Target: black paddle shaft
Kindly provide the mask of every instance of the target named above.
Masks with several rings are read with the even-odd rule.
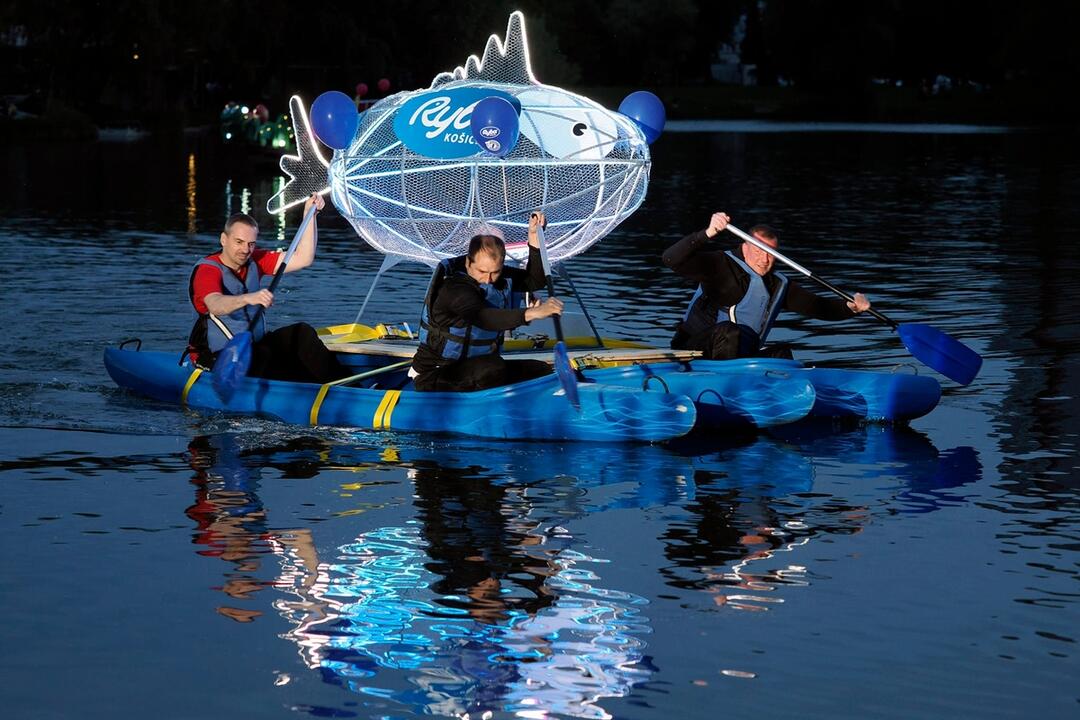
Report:
[[[849,302],[854,302],[854,298],[842,290],[816,275],[811,271],[788,258],[773,248],[729,223],[725,229],[751,244],[826,288]],[[899,327],[898,323],[870,307],[866,312],[888,325],[894,330]]]
[[[317,209],[314,204],[307,212],[285,256],[277,268],[268,289],[270,293],[274,292],[286,270],[286,267],[308,224],[317,213]],[[248,325],[248,332],[252,332],[265,312],[267,306],[259,305],[258,309]]]
[[[543,263],[549,299],[555,297],[553,278],[553,270],[547,259],[546,250],[546,239],[544,236],[544,226],[537,227],[537,237]],[[564,342],[564,337],[559,314],[554,314],[550,316],[556,332],[556,337],[559,342]],[[535,212],[530,215],[530,220],[537,215]]]
[[[286,263],[282,262],[279,266],[268,288],[269,293],[273,293],[280,281],[285,271]],[[248,328],[248,332],[252,332],[255,328],[265,311],[267,307],[260,304],[255,314],[249,323]]]
[[[813,280],[849,302],[854,302],[854,298],[842,290],[833,285],[829,282],[811,273],[806,276]],[[865,311],[890,326],[894,330],[898,328],[898,323],[889,318],[871,307]]]
[[[564,342],[564,336],[561,324],[561,320],[559,314],[554,314],[550,316],[552,320],[555,329],[556,337],[559,342]],[[551,274],[547,275],[547,289],[549,298],[554,298],[555,296],[554,286]]]

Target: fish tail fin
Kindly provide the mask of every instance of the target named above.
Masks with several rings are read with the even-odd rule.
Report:
[[[293,133],[298,155],[283,155],[280,160],[280,169],[290,178],[283,187],[267,201],[267,211],[272,214],[279,214],[291,207],[301,204],[312,194],[322,194],[330,191],[329,172],[329,164],[320,151],[311,130],[307,113],[303,103],[299,96],[293,95],[289,103],[293,126]]]

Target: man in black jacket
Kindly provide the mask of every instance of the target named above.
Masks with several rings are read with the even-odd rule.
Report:
[[[546,284],[539,248],[538,228],[547,223],[542,212],[531,215],[528,235],[529,255],[525,269],[504,267],[506,250],[502,238],[489,234],[473,236],[467,256],[442,261],[437,269],[426,299],[421,321],[420,344],[411,365],[417,391],[475,391],[538,377],[553,372],[548,364],[538,360],[504,360],[500,355],[503,333],[531,321],[561,313],[564,304],[554,296],[541,303],[537,300],[527,308],[517,307],[522,294],[543,288]]]
[[[683,319],[678,325],[671,344],[674,349],[700,350],[706,359],[729,359],[741,357],[792,357],[790,349],[785,346],[763,347],[768,333],[780,309],[787,309],[812,318],[829,321],[843,320],[869,309],[870,303],[862,293],[855,293],[853,302],[819,296],[808,291],[773,269],[774,257],[746,241],[734,251],[707,251],[702,249],[705,243],[726,228],[730,218],[723,211],[712,214],[707,228],[690,234],[666,250],[662,256],[663,264],[682,276],[700,283]],[[768,225],[756,225],[749,231],[757,239],[772,248],[778,247],[778,235]]]

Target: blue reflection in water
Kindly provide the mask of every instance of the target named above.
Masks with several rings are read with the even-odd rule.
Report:
[[[306,665],[321,672],[324,680],[359,694],[401,704],[421,714],[482,716],[486,712],[509,712],[525,717],[565,716],[599,718],[610,717],[598,703],[604,697],[624,696],[651,671],[642,658],[650,622],[642,612],[647,601],[638,595],[603,586],[595,567],[608,561],[582,553],[565,525],[572,518],[602,509],[684,502],[693,489],[687,481],[689,460],[656,447],[625,453],[606,448],[544,448],[543,454],[527,444],[461,444],[449,448],[426,446],[386,454],[407,470],[414,487],[415,522],[372,530],[336,550],[336,559],[313,568],[295,548],[281,549],[287,561],[277,586],[295,594],[297,601],[281,600],[274,605],[296,627],[286,635],[299,646]],[[609,484],[621,491],[601,504],[591,504],[585,488]],[[640,476],[628,480],[626,462],[633,460]],[[344,452],[333,460],[349,466],[353,462]]]
[[[480,582],[470,588],[470,597],[441,596],[431,590],[441,578],[424,567],[430,562],[429,545],[417,526],[383,528],[362,534],[355,542],[341,547],[338,561],[321,567],[319,581],[305,593],[305,603],[278,602],[278,610],[297,626],[287,636],[299,645],[307,665],[322,671],[325,680],[342,684],[355,692],[397,701],[425,714],[455,715],[507,711],[529,717],[552,713],[591,718],[610,717],[594,702],[600,698],[623,695],[649,672],[639,663],[645,643],[638,637],[649,631],[648,620],[639,612],[648,601],[633,594],[599,587],[599,576],[587,566],[602,561],[569,549],[570,536],[558,526],[532,531],[534,555],[543,558],[548,568],[541,590],[549,600],[536,612],[506,607],[495,584]],[[411,688],[382,687],[375,679],[381,669],[406,671]]]
[[[726,448],[709,456],[691,439],[675,446],[706,460],[694,472],[695,495],[686,507],[690,517],[671,521],[662,537],[670,565],[659,570],[674,588],[709,592],[715,604],[740,610],[761,611],[785,601],[773,592],[784,587],[809,585],[814,576],[804,547],[820,536],[860,533],[876,510],[838,495],[812,491],[818,472],[856,487],[883,486],[892,493],[884,511],[890,514],[931,512],[964,500],[963,496],[946,491],[976,482],[983,472],[975,450],[960,446],[940,453],[926,436],[907,427],[873,426],[842,427],[831,423],[806,422],[770,429],[769,434],[743,446]]]
[[[608,560],[581,552],[583,541],[564,527],[583,515],[617,509],[672,508],[657,538],[670,565],[657,569],[670,587],[707,593],[717,606],[758,612],[783,601],[779,588],[809,585],[815,577],[804,547],[820,536],[861,532],[872,511],[842,496],[814,490],[816,474],[827,468],[829,480],[893,488],[886,513],[929,512],[963,498],[948,494],[982,476],[978,456],[968,447],[939,452],[923,434],[908,429],[799,424],[764,435],[725,439],[694,436],[665,447],[549,446],[461,441],[450,447],[352,448],[306,437],[242,450],[231,434],[196,439],[189,450],[198,500],[187,512],[198,523],[194,541],[235,566],[223,591],[242,599],[266,585],[255,578],[260,556],[276,553],[282,566],[271,584],[283,593],[272,605],[294,627],[283,636],[295,643],[305,664],[328,682],[368,699],[372,711],[391,703],[419,714],[483,716],[487,712],[533,717],[608,717],[602,699],[626,696],[655,670],[644,656],[650,625],[641,596],[604,586],[597,568]],[[413,520],[367,532],[327,553],[317,549],[310,528],[269,529],[258,491],[260,467],[279,467],[287,477],[312,477],[320,467],[353,468],[392,466],[405,469],[413,487]],[[218,611],[236,620],[250,621],[260,613],[225,607]],[[331,709],[297,705],[299,710],[321,715]]]
[[[823,459],[818,461],[844,466],[844,472],[858,476],[863,484],[883,479],[898,487],[890,505],[890,512],[898,514],[924,513],[963,503],[967,496],[951,491],[979,481],[982,477],[982,465],[977,451],[969,446],[961,446],[939,451],[924,434],[905,426],[866,426],[840,433],[828,423],[802,423],[775,429],[773,435],[798,446],[807,456]]]

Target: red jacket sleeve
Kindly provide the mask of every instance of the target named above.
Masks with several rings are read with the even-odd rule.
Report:
[[[206,296],[213,293],[221,293],[223,289],[223,281],[221,271],[216,267],[208,265],[200,265],[195,271],[192,283],[192,300],[195,310],[200,314],[209,313],[204,300]]]
[[[279,259],[282,255],[281,251],[276,251],[257,249],[253,254],[253,258],[258,266],[262,275],[273,275]]]
[[[193,304],[197,312],[204,315],[209,311],[205,304],[205,297],[210,294],[224,292],[224,286],[221,271],[216,266],[200,265],[195,272],[192,285]],[[281,251],[259,250],[254,251],[253,258],[263,276],[272,275],[281,256]]]

